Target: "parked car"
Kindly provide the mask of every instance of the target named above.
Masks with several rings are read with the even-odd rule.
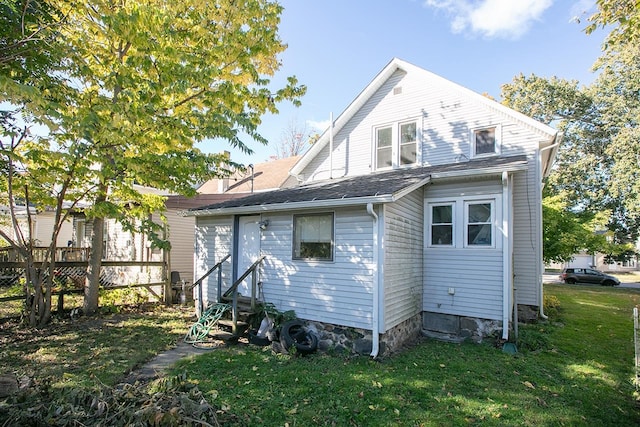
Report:
[[[583,283],[590,283],[599,284],[605,286],[616,286],[620,284],[620,281],[615,277],[591,268],[565,268],[559,278],[568,284]]]

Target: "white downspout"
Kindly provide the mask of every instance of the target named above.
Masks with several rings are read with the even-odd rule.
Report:
[[[510,252],[511,254],[511,237],[510,223],[511,213],[509,193],[509,173],[503,170],[502,175],[502,220],[503,246],[502,250],[503,254],[503,329],[502,340],[508,340],[509,336],[509,323],[511,310],[512,294],[512,266]]]
[[[331,111],[330,115],[329,136],[329,179],[333,179],[333,131],[334,125],[333,118],[333,114]]]
[[[539,291],[539,314],[544,320],[548,319],[544,312],[544,297],[543,284],[544,264],[541,263],[539,271],[539,281],[538,285]],[[541,172],[542,154],[544,151],[558,147],[561,142],[562,134],[559,134],[555,140],[556,142],[548,146],[543,148],[538,151],[538,157],[537,161],[538,165],[537,170]],[[542,229],[539,230],[540,242],[537,257],[540,261],[543,255],[542,252]],[[542,185],[542,176],[538,176],[537,181],[541,187]],[[538,213],[542,222],[542,214],[542,206],[540,206]],[[542,188],[540,188],[540,193],[542,192]]]
[[[379,253],[378,230],[378,216],[375,212],[372,203],[368,203],[366,206],[368,214],[373,217],[373,281],[374,286],[373,286],[372,329],[372,350],[370,355],[374,358],[377,357],[379,350],[379,307],[380,293],[379,268]]]

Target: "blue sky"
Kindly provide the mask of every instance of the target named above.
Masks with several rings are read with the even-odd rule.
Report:
[[[284,8],[280,28],[280,37],[289,47],[281,56],[282,68],[273,79],[274,87],[282,86],[287,76],[294,75],[308,88],[301,107],[296,108],[287,103],[279,105],[279,115],[266,115],[259,130],[273,145],[263,146],[248,138],[244,141],[256,152],[250,156],[231,149],[233,160],[246,164],[266,161],[276,152],[275,145],[281,141],[283,132],[291,122],[322,132],[328,125],[330,113],[337,117],[386,64],[394,57],[410,62],[479,93],[486,93],[499,100],[501,84],[510,83],[519,73],[578,80],[582,84],[590,84],[595,77],[590,68],[600,54],[604,31],[587,36],[584,31],[586,17],[593,11],[594,0],[280,0]],[[200,146],[204,151],[218,152],[230,149],[222,141],[206,141]]]

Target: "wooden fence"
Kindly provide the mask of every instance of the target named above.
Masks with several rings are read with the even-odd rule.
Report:
[[[148,290],[153,298],[169,303],[176,302],[178,290],[176,284],[171,284],[168,269],[168,263],[164,261],[102,261],[99,281],[101,289],[110,290],[133,288],[144,288]],[[53,295],[57,295],[57,309],[64,310],[64,295],[83,294],[88,262],[88,248],[56,248],[56,259],[53,282]],[[24,285],[26,264],[20,255],[14,250],[10,248],[0,248],[0,307],[0,317],[13,317],[20,316],[21,304],[16,302],[27,300],[26,287]],[[34,251],[36,268],[42,267],[44,258],[44,251]],[[13,311],[17,313],[7,315]]]

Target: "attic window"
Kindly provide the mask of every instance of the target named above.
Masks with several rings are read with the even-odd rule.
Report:
[[[374,129],[374,162],[377,170],[410,166],[416,164],[418,160],[418,122],[416,120],[400,123],[394,123],[380,127]]]
[[[500,150],[500,126],[494,126],[492,127],[480,128],[472,130],[471,141],[472,156],[475,157],[487,156],[499,154]]]
[[[393,95],[398,95],[402,93],[402,87],[395,87],[393,90]]]

